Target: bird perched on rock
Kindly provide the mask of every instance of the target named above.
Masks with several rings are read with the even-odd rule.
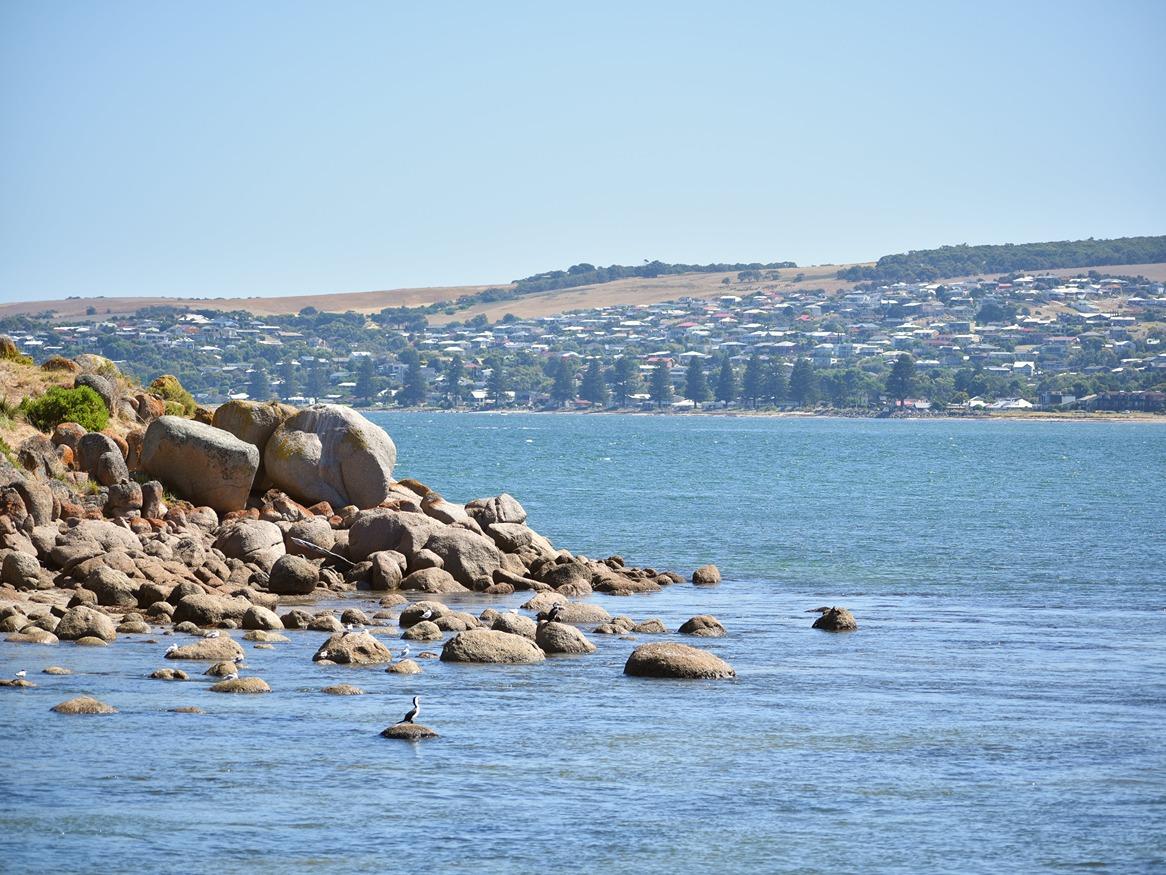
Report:
[[[564,603],[557,603],[552,606],[550,610],[544,613],[540,613],[538,616],[539,621],[548,623],[553,622],[557,622],[560,615],[565,607]]]
[[[407,712],[400,722],[403,723],[413,723],[415,719],[418,715],[420,710],[419,703],[419,696],[413,696],[412,703],[413,707]]]
[[[404,659],[408,657],[410,653],[410,646],[406,645],[399,655],[399,659]]]
[[[27,672],[24,668],[15,673],[15,677],[19,679],[23,679],[27,676]]]
[[[216,630],[212,630],[204,633],[203,637],[207,639],[214,639],[220,637],[220,632]]]
[[[238,665],[243,663],[245,658],[244,654],[238,654],[234,657],[233,662]]]
[[[235,680],[239,678],[239,674],[236,670],[222,677],[226,681]]]
[[[166,649],[165,654],[168,655],[175,652],[179,649],[179,645],[171,645]]]

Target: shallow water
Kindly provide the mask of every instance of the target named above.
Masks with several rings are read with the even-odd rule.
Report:
[[[294,632],[275,651],[248,650],[248,666],[275,689],[269,696],[233,697],[209,693],[203,676],[182,684],[145,680],[167,644],[125,639],[108,648],[0,646],[0,675],[26,667],[37,689],[0,691],[0,731],[10,762],[0,779],[0,871],[21,872],[68,866],[82,871],[233,872],[398,870],[508,872],[606,870],[621,871],[1148,871],[1166,867],[1166,515],[1163,511],[1166,429],[1150,424],[783,420],[773,419],[376,414],[399,444],[398,476],[416,476],[455,500],[509,490],[525,504],[535,528],[574,551],[687,572],[711,560],[727,579],[717,588],[674,587],[654,596],[594,599],[615,613],[661,618],[671,629],[695,613],[715,613],[730,630],[725,639],[699,641],[735,665],[736,682],[683,683],[626,678],[620,670],[634,642],[592,635],[599,652],[533,667],[474,667],[427,661],[418,677],[311,664],[322,633]],[[377,732],[403,715],[415,693],[441,739],[416,745],[383,740]],[[849,636],[813,632],[806,609],[831,602],[850,606],[862,628]],[[51,705],[84,691],[120,708],[113,718],[69,718],[48,713]],[[343,680],[365,688],[364,697],[329,697],[318,689]],[[469,609],[520,604],[518,596],[468,599]],[[51,662],[74,668],[72,677],[40,675]],[[192,703],[203,715],[171,714],[165,709]]]

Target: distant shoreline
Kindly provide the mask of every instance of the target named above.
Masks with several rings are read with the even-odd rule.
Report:
[[[976,422],[1078,422],[1101,423],[1109,422],[1166,424],[1166,415],[1136,411],[1114,412],[1080,412],[1059,414],[1054,412],[997,411],[964,415],[930,414],[884,416],[837,411],[833,412],[754,410],[690,410],[685,412],[622,409],[610,410],[556,410],[512,408],[473,409],[467,408],[405,407],[357,407],[363,413],[391,413],[441,414],[471,413],[501,415],[521,414],[542,415],[667,417],[684,418],[693,416],[735,418],[832,419],[854,420]]]

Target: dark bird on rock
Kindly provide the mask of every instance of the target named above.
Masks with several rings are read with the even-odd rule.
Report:
[[[415,719],[418,715],[420,710],[419,701],[419,696],[413,696],[412,703],[413,707],[408,711],[401,721],[403,723],[413,723]]]
[[[824,606],[806,610],[805,612],[810,613],[816,613],[823,614],[828,612],[833,608]]]

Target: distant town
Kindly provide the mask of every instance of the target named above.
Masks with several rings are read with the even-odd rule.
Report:
[[[657,304],[598,307],[534,319],[507,315],[492,324],[483,316],[437,326],[419,311],[393,307],[373,314],[324,312],[308,307],[297,315],[259,318],[244,312],[150,307],[129,316],[104,318],[97,299],[84,320],[60,323],[52,312],[0,319],[0,333],[10,334],[21,351],[40,362],[53,355],[102,354],[142,380],[173,372],[203,405],[235,398],[278,399],[297,404],[325,401],[356,405],[476,409],[791,410],[968,414],[993,410],[1166,412],[1166,290],[1161,282],[1091,270],[1070,278],[1034,273],[955,282],[861,283],[836,291],[800,287],[796,269],[743,271],[724,277],[719,298],[682,298]]]

